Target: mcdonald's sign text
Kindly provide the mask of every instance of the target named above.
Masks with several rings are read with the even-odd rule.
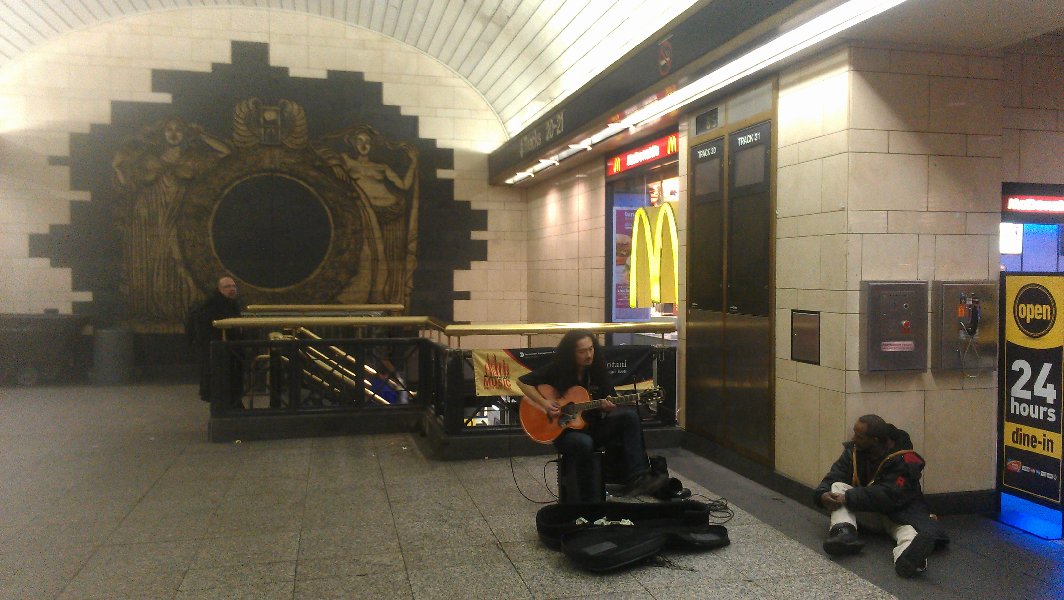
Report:
[[[611,157],[606,162],[607,176],[612,176],[635,167],[649,163],[678,153],[678,134],[674,133],[651,142],[643,146],[632,149],[625,153]]]

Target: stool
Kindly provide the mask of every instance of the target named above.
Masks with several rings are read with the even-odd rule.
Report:
[[[569,469],[565,455],[559,455],[557,460],[558,472],[558,490],[559,502],[563,504],[579,503],[579,482],[576,469]],[[606,497],[605,483],[602,476],[602,463],[604,452],[601,450],[597,450],[592,453],[592,465],[593,487],[597,493],[594,502],[606,502]]]

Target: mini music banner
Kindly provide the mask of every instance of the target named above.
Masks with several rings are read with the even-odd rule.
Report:
[[[550,362],[554,355],[554,348],[524,348],[520,349],[488,349],[472,350],[475,383],[477,396],[497,396],[524,395],[516,383],[519,377]],[[616,388],[628,387],[641,388],[652,384],[655,349],[649,346],[608,346],[602,348],[603,356],[613,384]]]
[[[1062,376],[1062,360],[1064,356],[1064,316],[1059,312],[1064,306],[1064,277],[1057,275],[1007,275],[1000,313],[1005,324],[1005,343],[1003,348],[1000,404],[1002,429],[999,433],[1002,458],[999,469],[1001,489],[1020,494],[1038,502],[1056,506],[1061,505],[1062,424],[1061,404]]]

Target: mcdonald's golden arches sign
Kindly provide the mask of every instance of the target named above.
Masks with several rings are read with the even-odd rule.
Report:
[[[642,146],[630,150],[622,154],[610,157],[606,162],[606,168],[607,176],[615,175],[622,172],[678,153],[678,133],[673,133]]]

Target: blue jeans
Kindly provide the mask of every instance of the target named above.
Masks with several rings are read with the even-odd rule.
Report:
[[[568,468],[575,469],[579,483],[579,493],[581,501],[593,501],[598,494],[594,487],[595,476],[592,457],[595,449],[618,439],[622,442],[627,480],[647,471],[649,467],[644,445],[640,420],[638,413],[630,408],[619,406],[582,430],[566,430],[553,442],[557,451],[566,457]]]

